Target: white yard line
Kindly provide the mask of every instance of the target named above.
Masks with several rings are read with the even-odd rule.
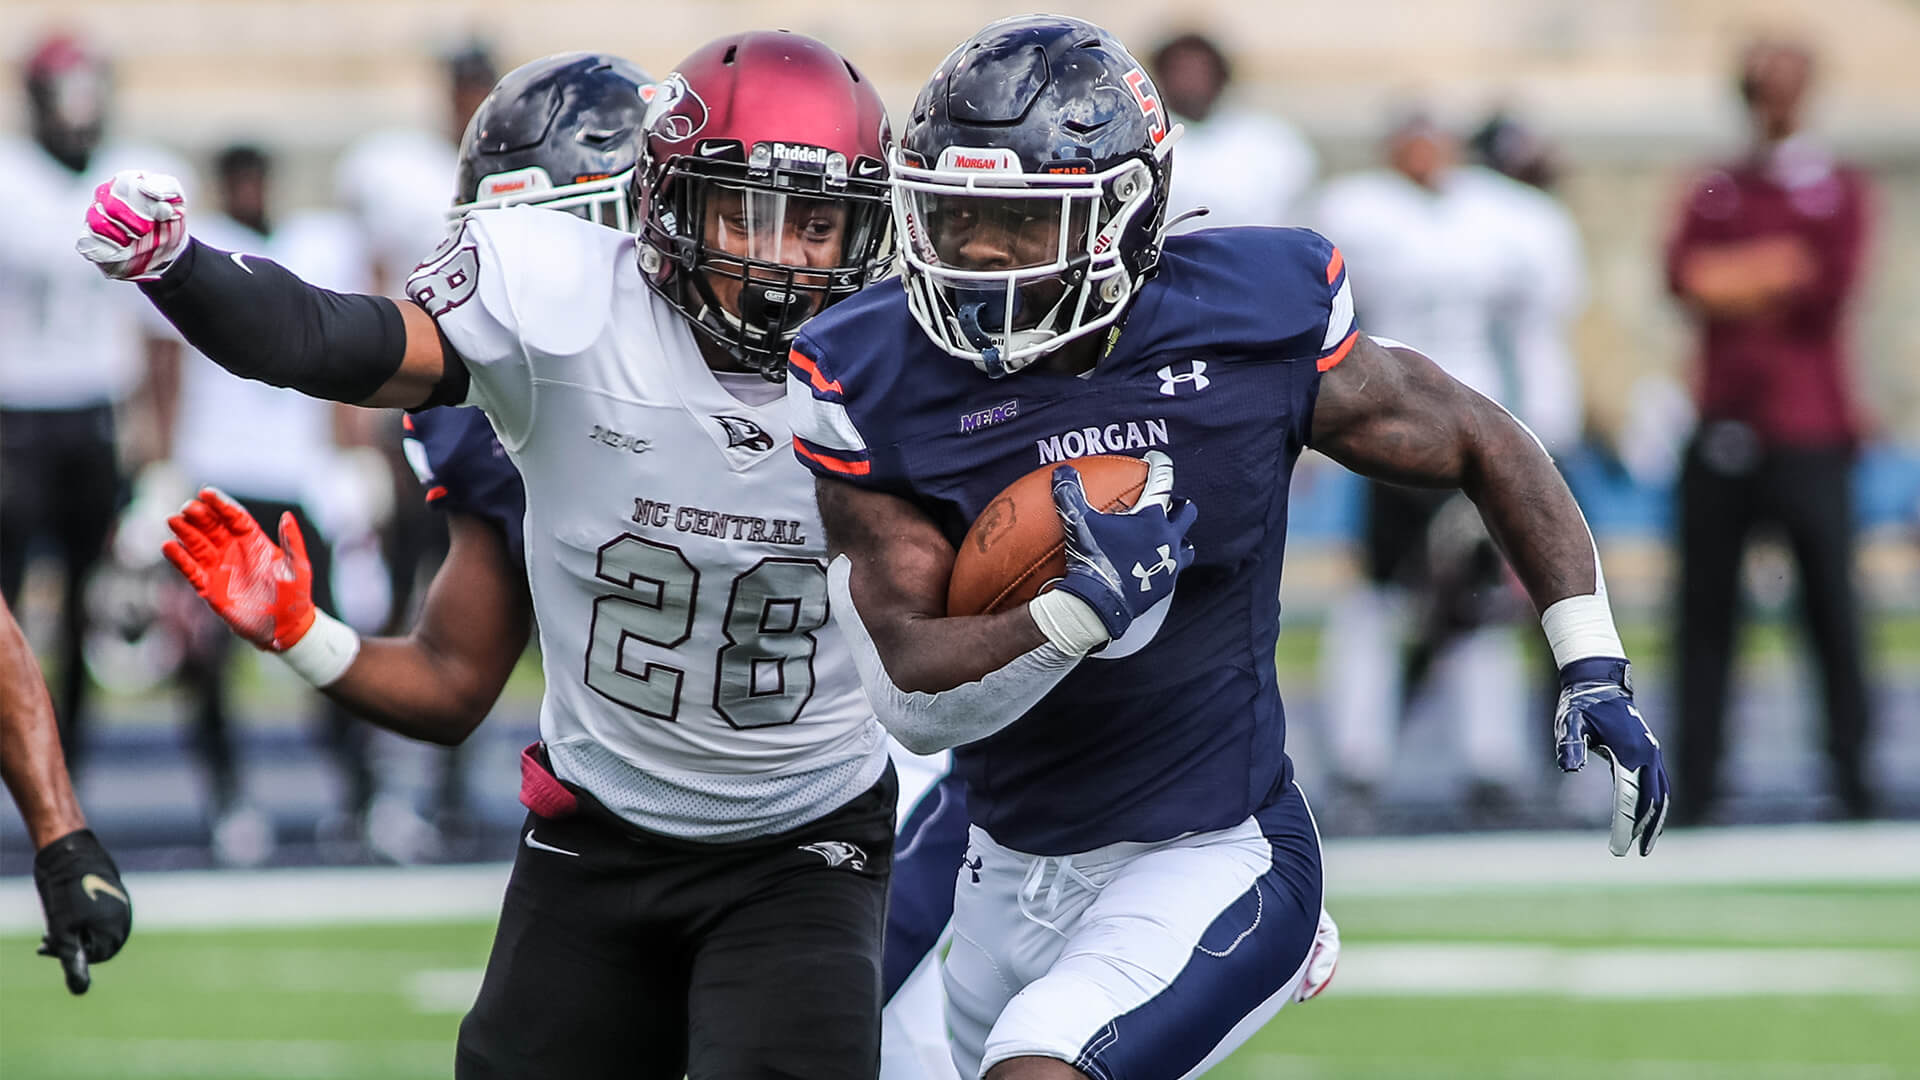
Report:
[[[119,1038],[109,1035],[94,1035],[57,1047],[57,1055],[42,1062],[23,1054],[17,1061],[34,1076],[43,1067],[56,1076],[75,1077],[217,1080],[231,1078],[287,1080],[354,1080],[371,1075],[444,1075],[452,1069],[453,1046],[445,1040],[264,1040]]]
[[[1890,823],[1868,825],[1760,827],[1676,831],[1663,838],[1652,858],[1616,859],[1607,854],[1602,829],[1569,833],[1511,833],[1333,841],[1326,844],[1329,898],[1567,886],[1611,887],[1893,882],[1920,881],[1920,824]],[[417,868],[333,868],[248,871],[196,871],[128,875],[140,929],[224,928],[469,920],[491,921],[497,914],[508,871],[506,864]],[[31,932],[42,927],[38,901],[29,878],[0,879],[0,933]]]
[[[1731,948],[1578,948],[1509,944],[1400,943],[1357,945],[1344,949],[1330,994],[1345,996],[1446,996],[1531,995],[1628,1000],[1717,997],[1861,995],[1896,996],[1920,994],[1920,953],[1899,950]]]
[[[331,868],[245,871],[197,871],[130,874],[125,879],[134,900],[136,929],[219,929],[449,921],[463,919],[490,921],[497,917],[509,870],[507,863],[463,866],[404,868]],[[0,882],[0,932],[25,932],[42,928],[37,895],[29,878],[14,878]]]
[[[1512,833],[1344,840],[1326,844],[1326,877],[1330,895],[1377,895],[1553,886],[1723,885],[1894,882],[1920,882],[1920,823],[1785,826],[1674,830],[1663,836],[1651,857],[1614,858],[1607,852],[1605,831],[1598,822],[1591,832]]]
[[[1768,996],[1787,997],[1848,996],[1908,998],[1920,1013],[1920,952],[1895,950],[1703,948],[1564,948],[1545,945],[1418,943],[1346,945],[1329,995],[1340,998],[1377,997],[1537,996],[1626,1001]],[[412,1008],[421,1014],[461,1014],[472,1006],[484,973],[478,968],[420,970],[409,977],[406,992]]]
[[[1232,1060],[1253,1075],[1283,1077],[1289,1080],[1320,1080],[1327,1077],[1349,1078],[1360,1075],[1384,1077],[1417,1077],[1421,1080],[1712,1080],[1902,1080],[1909,1074],[1891,1065],[1796,1062],[1738,1062],[1640,1059],[1589,1061],[1567,1058],[1528,1058],[1452,1063],[1425,1057],[1344,1057],[1334,1060],[1279,1053],[1253,1053]]]
[[[481,985],[484,972],[479,968],[421,970],[408,978],[407,994],[413,1012],[427,1014],[463,1014],[472,1007]]]

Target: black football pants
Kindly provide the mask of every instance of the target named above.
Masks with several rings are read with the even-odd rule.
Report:
[[[1826,744],[1837,794],[1851,817],[1873,812],[1864,767],[1869,705],[1864,670],[1863,635],[1854,582],[1855,531],[1852,498],[1852,454],[1842,449],[1772,449],[1737,467],[1714,464],[1698,439],[1688,452],[1680,484],[1680,594],[1676,806],[1682,820],[1696,820],[1719,793],[1729,675],[1741,605],[1739,577],[1748,536],[1758,528],[1774,527],[1784,534],[1796,564],[1805,634],[1817,660],[1827,719]]]
[[[77,773],[81,764],[88,683],[83,650],[88,621],[84,597],[90,574],[102,556],[118,510],[121,491],[113,408],[105,404],[74,409],[0,410],[0,589],[10,606],[18,604],[31,543],[41,535],[51,540],[64,569],[64,584],[58,652],[60,672],[56,703],[63,752],[70,772]]]
[[[582,813],[560,820],[527,816],[490,959],[476,1003],[461,1024],[456,1064],[457,1080],[731,1080],[872,1078],[878,1071],[881,997],[881,953],[897,784],[890,766],[881,782],[843,807],[793,832],[731,844],[703,844],[644,833],[618,820],[581,792]]]

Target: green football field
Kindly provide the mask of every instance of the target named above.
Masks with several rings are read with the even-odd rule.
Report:
[[[1462,888],[1444,881],[1400,887],[1390,869],[1329,900],[1346,940],[1339,975],[1325,997],[1286,1010],[1213,1076],[1327,1078],[1858,1078],[1920,1077],[1920,857],[1910,881],[1883,870],[1855,883],[1826,874],[1802,883],[1583,885],[1574,883]],[[473,995],[491,935],[488,922],[464,915],[456,920],[292,928],[139,930],[128,952],[98,970],[94,992],[75,1000],[60,990],[54,962],[32,956],[31,936],[0,936],[0,1078],[415,1078],[449,1076],[457,1021]],[[1690,847],[1675,852],[1683,872]]]

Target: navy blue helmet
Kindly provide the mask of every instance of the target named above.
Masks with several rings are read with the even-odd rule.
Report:
[[[640,137],[646,106],[640,91],[653,81],[634,63],[603,53],[569,52],[529,62],[503,76],[471,117],[461,142],[453,218],[470,210],[525,203],[566,210],[604,225],[627,229],[626,187],[640,152]]]
[[[986,27],[946,57],[918,97],[890,164],[897,232],[902,239],[905,279],[914,316],[936,344],[997,377],[1017,370],[1056,348],[1113,324],[1158,263],[1173,140],[1159,95],[1144,68],[1112,34],[1088,22],[1051,14],[1004,19]]]

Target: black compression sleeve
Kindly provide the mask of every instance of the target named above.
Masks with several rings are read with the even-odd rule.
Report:
[[[157,281],[141,284],[142,290],[191,345],[234,374],[330,400],[353,403],[365,401],[399,370],[406,350],[406,327],[395,301],[375,296],[337,293],[310,285],[265,257],[246,255],[244,260],[194,240]],[[449,349],[448,370],[462,366]]]

